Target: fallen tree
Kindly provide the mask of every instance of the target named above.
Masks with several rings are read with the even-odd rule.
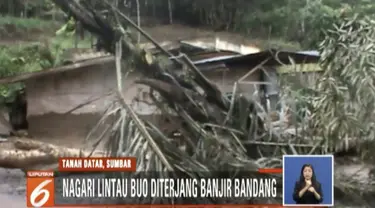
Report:
[[[119,99],[103,116],[97,126],[101,125],[106,121],[112,121],[112,127],[101,135],[110,135],[107,142],[109,154],[113,156],[134,156],[138,158],[137,165],[138,171],[158,171],[159,177],[224,177],[220,173],[227,171],[227,177],[233,177],[238,171],[244,171],[255,177],[259,177],[258,168],[263,167],[281,167],[281,155],[286,153],[301,154],[302,152],[296,150],[298,145],[307,153],[332,153],[328,146],[324,145],[325,140],[298,140],[298,135],[293,137],[274,131],[259,117],[258,104],[249,98],[242,95],[234,93],[231,99],[227,97],[195,67],[185,55],[174,57],[161,47],[124,15],[115,8],[108,4],[108,8],[113,11],[112,16],[105,18],[86,1],[62,0],[55,3],[81,23],[89,31],[98,36],[103,48],[112,54],[116,54],[119,84]],[[121,93],[121,79],[125,76],[121,73],[119,61],[121,57],[145,76],[136,83],[150,86],[150,98],[165,118],[171,123],[176,124],[181,136],[175,139],[147,120],[141,119],[125,101]],[[155,57],[146,50],[138,47],[131,34],[124,26],[136,28],[151,42],[164,53],[164,57]],[[346,198],[361,204],[367,203],[353,191],[364,192],[356,187],[349,188],[341,183],[335,183],[337,193],[341,191]],[[273,200],[265,199],[260,201],[236,201],[236,203],[268,203]],[[21,149],[27,147],[30,155],[35,151],[33,144],[27,145],[20,145]],[[224,203],[224,200],[207,198],[205,203]],[[98,144],[106,137],[92,138],[91,133],[87,138]],[[136,203],[150,203],[150,201],[140,201]],[[39,152],[49,153],[47,149]]]
[[[100,157],[105,156],[105,152],[95,151],[97,152],[85,151],[79,149],[63,147],[38,141],[27,139],[13,138],[9,140],[1,143],[0,154],[0,167],[16,169],[21,169],[25,171],[30,170],[58,170],[58,158],[65,157]]]

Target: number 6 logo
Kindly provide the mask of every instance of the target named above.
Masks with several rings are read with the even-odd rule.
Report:
[[[29,175],[31,176],[27,178],[27,207],[53,207],[54,205],[54,197],[55,193],[54,184],[54,178],[48,177],[38,177],[31,174]]]
[[[52,180],[50,179],[48,179],[39,184],[32,192],[30,196],[30,202],[32,206],[37,207],[41,207],[46,204],[47,201],[49,200],[50,194],[49,190],[45,189],[43,189],[45,186],[52,182]],[[38,203],[36,200],[39,195],[44,194],[43,198],[38,201]]]

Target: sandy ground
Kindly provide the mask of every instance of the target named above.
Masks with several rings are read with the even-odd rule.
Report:
[[[18,208],[22,208],[26,207],[26,202],[25,197],[21,196],[12,196],[10,199],[9,195],[6,195],[0,194],[0,200],[2,204],[2,206],[7,207]]]

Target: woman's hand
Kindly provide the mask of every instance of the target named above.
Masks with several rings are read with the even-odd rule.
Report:
[[[313,193],[315,193],[315,190],[313,186],[312,186],[308,188],[308,192],[309,191]]]
[[[305,187],[299,191],[298,197],[299,195],[300,199],[304,194],[311,186],[312,184],[310,180],[308,182],[306,179],[305,183]]]
[[[321,200],[321,195],[316,191],[314,187],[311,186],[308,190],[313,193],[315,197],[317,200]]]
[[[311,180],[306,180],[305,182],[306,186],[305,184],[306,187],[310,187],[312,184]]]

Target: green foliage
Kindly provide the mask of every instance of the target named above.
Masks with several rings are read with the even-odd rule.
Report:
[[[373,16],[375,9],[375,3],[371,0],[315,0],[311,1],[291,0],[280,0],[276,1],[272,0],[236,0],[228,1],[206,0],[171,0],[173,19],[187,23],[203,26],[208,26],[223,30],[229,30],[244,33],[252,38],[257,37],[277,38],[289,41],[297,41],[305,48],[316,48],[318,43],[325,38],[321,31],[327,29],[344,14],[348,14],[357,13],[363,16]],[[11,2],[7,1],[0,5],[0,9],[4,9],[3,14],[10,14],[14,15],[22,12],[26,6],[32,17],[40,16],[44,14],[56,13],[56,6],[49,0],[39,0],[35,1],[16,1],[18,7],[11,6]],[[141,2],[141,14],[152,15],[163,18],[169,18],[168,4],[163,0],[155,0],[151,3]],[[136,15],[136,6],[131,6],[130,15]],[[130,9],[122,7],[121,3],[119,7],[123,12],[128,13]],[[267,47],[279,47],[279,45],[272,44]],[[12,8],[17,12],[6,11]],[[30,24],[24,26],[35,25],[36,21]],[[97,8],[100,2],[95,2]],[[2,21],[6,21],[0,18],[0,26]]]
[[[314,82],[308,84],[308,81],[302,77],[300,73],[293,73],[283,74],[283,83],[286,100],[293,109],[292,110],[299,118],[304,117],[308,112],[309,118],[309,127],[304,134],[309,138],[322,138],[329,147],[344,149],[355,144],[361,151],[363,157],[368,160],[375,159],[371,152],[375,145],[375,124],[374,120],[375,104],[375,90],[374,86],[375,74],[375,21],[368,17],[363,17],[359,14],[351,17],[341,18],[331,29],[326,31],[326,35],[319,48],[322,58],[318,68],[322,69],[321,74],[310,80]],[[300,68],[299,66],[292,66],[293,70]],[[309,73],[308,76],[313,76],[313,73]]]
[[[49,60],[43,57],[48,50],[44,49],[46,47],[39,44],[31,44],[24,46],[11,46],[13,47],[6,46],[0,47],[0,77],[12,76],[27,72],[37,71],[52,65],[55,63],[49,63],[52,61],[53,62],[54,59],[49,58]],[[23,85],[19,83],[15,83],[17,84],[3,85],[0,86],[0,104],[4,104],[6,102],[10,102],[14,97],[16,91],[22,89]]]
[[[74,48],[74,37],[58,36],[53,38],[45,43],[39,43],[39,42],[8,46],[0,46],[0,77],[4,77],[18,75],[23,73],[32,72],[54,67],[60,65],[65,61],[62,57],[64,50],[70,48]],[[14,97],[16,91],[22,89],[23,85],[19,83],[6,85],[0,85],[0,105],[2,105],[6,102],[10,102]],[[89,48],[90,44],[89,40],[79,41],[78,48]]]
[[[0,71],[0,76],[2,77],[7,76],[11,76],[26,72],[37,71],[46,68],[52,67],[56,65],[55,61],[55,57],[51,50],[48,46],[38,43],[33,43],[31,44],[22,45],[10,46],[12,47],[6,46],[0,47],[0,64],[1,62]],[[57,47],[56,50],[60,50]]]
[[[369,18],[360,18],[356,16],[353,18],[348,18],[335,25],[333,29],[328,31],[325,39],[322,43],[320,47],[322,54],[321,67],[325,70],[316,87],[319,95],[315,97],[312,103],[314,107],[313,121],[313,125],[318,134],[326,139],[329,144],[333,144],[342,141],[357,140],[374,141],[375,135],[375,124],[374,120],[375,104],[375,90],[374,86],[375,74],[375,22]]]
[[[71,36],[71,35],[75,34],[76,25],[75,22],[74,18],[71,18],[68,22],[61,27],[57,32],[56,30],[56,35],[60,36],[63,35]]]
[[[52,1],[48,0],[39,0],[27,1],[17,0],[13,0],[11,1],[2,1],[0,4],[0,13],[3,14],[11,15],[15,16],[20,17],[19,15],[27,16],[28,17],[32,16],[33,17],[37,16],[46,11],[51,11],[54,7],[54,5]]]
[[[42,11],[46,11],[50,10],[54,8],[54,3],[52,1],[48,0],[36,0],[32,1],[27,1],[27,5],[24,6],[27,6],[29,10],[33,10],[38,9]]]

